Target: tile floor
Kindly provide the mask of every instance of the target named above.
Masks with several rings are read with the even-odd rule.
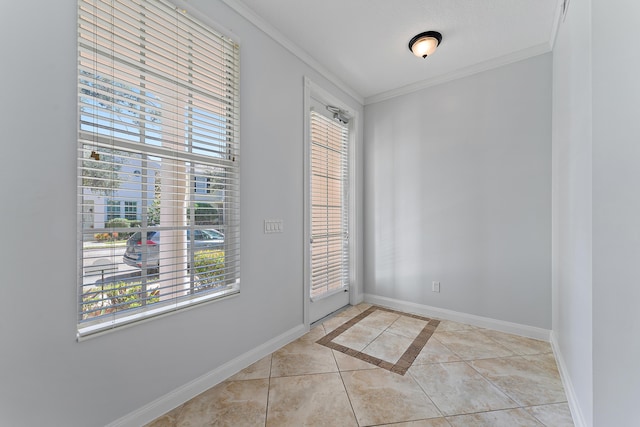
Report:
[[[333,426],[460,427],[573,426],[565,395],[550,345],[544,342],[445,320],[427,332],[428,338],[423,344],[427,319],[362,304],[346,310],[318,325],[305,335],[152,422],[147,427],[190,426]],[[394,372],[388,366],[400,364],[400,359],[411,360],[403,376]],[[341,351],[326,347],[329,338]],[[387,369],[369,363],[363,359],[376,362]]]

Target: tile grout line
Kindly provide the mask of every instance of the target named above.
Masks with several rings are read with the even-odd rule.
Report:
[[[515,403],[519,405],[518,408],[523,409],[528,407],[541,406],[562,403],[564,402],[553,402],[545,403],[534,405],[529,405],[519,400],[513,396],[489,378],[484,375],[468,362],[475,360],[489,360],[493,359],[497,360],[510,359],[514,359],[518,358],[522,360],[526,361],[525,356],[536,356],[543,355],[549,353],[539,353],[532,355],[527,355],[515,354],[510,356],[498,357],[485,358],[465,360],[464,361],[468,366],[476,372],[484,379],[487,381],[494,387]],[[565,396],[566,398],[566,391]]]
[[[267,419],[269,410],[269,400],[271,384],[272,373],[273,357],[275,351],[270,354],[270,360],[269,373],[268,380],[267,395],[267,399],[265,411],[264,423],[264,427],[266,427],[267,423]]]
[[[343,377],[342,372],[338,366],[338,373],[340,377],[346,395],[355,420],[357,425],[360,427],[361,425],[359,421],[355,412],[349,391],[348,391]],[[336,361],[336,366],[337,364],[337,359]],[[356,372],[354,371],[349,371],[352,372]],[[335,356],[334,354],[334,358],[335,360]],[[332,353],[333,355],[333,350]]]
[[[433,400],[431,397],[416,378],[414,376],[410,370],[408,370],[408,372],[412,380],[415,382],[425,395],[438,411],[443,418],[446,417],[446,416],[441,409]],[[448,420],[444,420],[447,421],[448,424]]]
[[[465,360],[463,362],[479,375],[492,386],[499,391],[510,400],[517,404],[519,409],[524,407],[523,403],[522,403],[513,397],[508,393],[488,378],[487,378],[473,366]],[[473,360],[490,360],[488,359],[470,359]],[[503,358],[498,358],[494,357],[493,359],[501,359]],[[511,357],[515,357],[513,356],[508,356],[504,358]],[[489,412],[488,410],[484,412]],[[522,356],[517,356],[520,357]]]

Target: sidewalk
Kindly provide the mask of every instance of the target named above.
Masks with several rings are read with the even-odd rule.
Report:
[[[122,247],[126,247],[126,240],[122,240],[113,242],[108,242],[89,241],[83,242],[83,249],[106,249]]]

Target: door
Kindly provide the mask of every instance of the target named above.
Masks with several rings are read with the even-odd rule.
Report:
[[[349,228],[349,168],[350,118],[344,110],[326,103],[311,93],[308,129],[309,133],[307,152],[309,157],[308,162],[308,225],[309,247],[308,264],[309,307],[309,321],[312,323],[349,304],[350,259]]]

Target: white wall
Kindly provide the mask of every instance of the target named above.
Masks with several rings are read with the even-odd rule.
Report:
[[[560,24],[553,53],[553,226],[553,333],[568,377],[567,390],[574,399],[572,407],[576,421],[580,419],[588,426],[593,425],[592,298],[592,138],[591,128],[592,112],[591,87],[591,14],[590,1],[582,2],[572,2],[565,21]]]
[[[11,2],[3,5],[3,24],[0,28],[2,51],[0,117],[2,132],[2,155],[0,159],[0,221],[3,225],[0,264],[0,283],[3,291],[0,312],[0,425],[102,426],[125,415],[303,323],[303,305],[303,78],[304,74],[362,112],[358,102],[347,97],[294,56],[218,1],[191,0],[188,5],[199,8],[239,36],[241,44],[241,169],[241,202],[242,288],[240,296],[164,317],[79,343],[75,341],[76,311],[76,0],[64,0],[53,2]],[[283,218],[284,234],[262,234],[264,218]],[[362,128],[358,145],[361,154]]]
[[[458,80],[365,106],[365,293],[545,329],[551,327],[551,54],[545,54]],[[435,280],[441,282],[441,293],[432,293],[430,283]]]
[[[640,58],[636,42],[640,34],[640,3],[632,0],[592,0],[593,128],[593,350],[594,426],[640,426],[640,377],[640,225]]]

